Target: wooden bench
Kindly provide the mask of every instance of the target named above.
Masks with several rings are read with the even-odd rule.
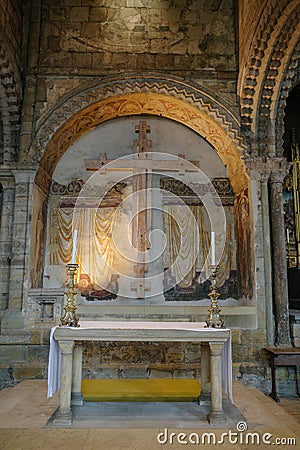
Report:
[[[297,395],[300,396],[298,383],[297,372],[297,368],[300,364],[300,347],[291,347],[287,348],[281,347],[266,347],[265,350],[267,350],[271,356],[271,363],[270,361],[271,366],[272,384],[272,391],[270,395],[278,403],[280,400],[277,394],[276,373],[276,366],[295,366],[295,375],[296,383]]]

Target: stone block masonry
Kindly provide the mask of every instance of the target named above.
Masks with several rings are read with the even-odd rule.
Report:
[[[127,58],[127,70],[138,70],[142,63],[136,58],[132,58],[133,55],[155,55],[150,64],[152,69],[167,68],[173,72],[187,70],[192,66],[200,70],[211,68],[211,59],[226,58],[226,71],[236,72],[234,28],[231,0],[215,11],[209,11],[205,0],[189,2],[185,1],[176,3],[147,1],[133,2],[108,0],[100,3],[95,1],[73,1],[59,2],[48,0],[44,2],[41,29],[42,50],[40,56],[40,67],[63,68],[77,67],[78,59],[84,54],[103,54],[101,70],[110,69],[104,62],[112,60],[107,55],[113,54],[113,66],[115,70],[122,68]],[[182,61],[174,58],[178,55],[190,57],[192,61],[187,66],[182,65]],[[91,69],[95,68],[90,57],[86,57],[83,67]],[[201,65],[197,65],[197,58],[201,54]],[[76,57],[77,52],[80,56]]]

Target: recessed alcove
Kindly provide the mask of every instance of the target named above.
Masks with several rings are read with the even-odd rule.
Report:
[[[255,326],[255,307],[251,296],[238,295],[238,280],[236,266],[237,243],[235,238],[236,226],[234,195],[225,165],[211,144],[193,130],[182,124],[163,117],[145,115],[118,118],[106,121],[81,135],[60,158],[53,173],[47,209],[47,238],[45,242],[45,253],[43,274],[39,291],[37,285],[31,292],[31,298],[35,297],[38,291],[44,295],[54,293],[56,297],[55,303],[60,303],[66,281],[65,265],[70,259],[72,242],[66,243],[67,233],[71,241],[70,229],[71,223],[69,218],[76,201],[89,183],[100,185],[101,195],[109,202],[117,202],[115,206],[124,198],[117,200],[119,181],[124,182],[126,193],[133,191],[130,182],[131,173],[126,172],[120,176],[119,171],[107,170],[95,180],[95,173],[86,169],[87,161],[96,161],[102,157],[112,162],[130,157],[139,138],[136,128],[141,120],[146,122],[150,130],[146,137],[158,165],[160,160],[182,158],[188,161],[195,161],[199,168],[198,173],[151,170],[152,187],[159,189],[164,188],[164,194],[157,212],[152,214],[153,228],[157,228],[166,233],[168,226],[161,215],[160,209],[164,210],[168,208],[169,194],[178,197],[196,212],[200,238],[199,251],[192,281],[184,287],[178,287],[174,281],[171,289],[165,289],[165,280],[161,281],[162,288],[158,295],[147,289],[142,298],[137,298],[128,285],[125,294],[119,291],[114,296],[108,288],[107,296],[96,296],[86,295],[81,288],[77,297],[78,315],[84,318],[116,317],[135,319],[143,318],[156,319],[176,317],[177,321],[205,319],[210,302],[208,295],[209,291],[208,266],[203,271],[204,257],[209,257],[210,213],[197,192],[202,183],[211,183],[219,199],[219,206],[224,216],[224,243],[220,257],[220,306],[226,308],[226,315],[231,326]],[[164,257],[152,270],[157,270],[159,264],[162,272],[168,268]],[[67,230],[63,240],[58,236],[65,225]],[[117,236],[119,242],[123,240],[122,231]],[[90,273],[85,273],[84,278],[89,280]],[[118,288],[121,283],[118,277]],[[57,298],[57,291],[61,293]]]

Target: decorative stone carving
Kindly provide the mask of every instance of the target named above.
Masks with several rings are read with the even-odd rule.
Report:
[[[283,152],[283,139],[285,124],[284,125],[285,110],[288,96],[292,87],[300,83],[300,66],[299,62],[300,58],[300,40],[295,47],[294,51],[290,58],[288,66],[285,71],[283,81],[282,79],[280,94],[278,97],[278,102],[276,114],[275,139],[276,137],[276,155],[280,156]]]
[[[295,47],[298,36],[296,29],[300,12],[300,6],[297,0],[290,1],[286,0],[281,1],[271,0],[263,10],[252,46],[249,53],[243,78],[240,82],[240,90],[242,123],[249,145],[253,144],[252,139],[258,128],[259,140],[259,148],[253,152],[258,152],[262,155],[268,153],[270,146],[274,155],[275,136],[269,136],[274,126],[275,107],[280,116],[283,112],[286,104],[286,99],[283,100],[280,89],[274,90],[274,86],[281,86],[281,90],[285,91],[283,80],[289,81],[293,78],[299,79],[295,63],[296,58],[290,54],[290,60],[295,62],[290,65],[291,71],[287,71],[286,62],[288,58],[286,52],[287,46],[291,49]],[[283,128],[274,127],[277,138],[277,154],[281,154]],[[264,75],[263,84],[256,82],[260,75]],[[281,108],[277,107],[281,97]],[[274,142],[270,142],[270,137],[274,140]],[[296,84],[294,79],[292,85]]]
[[[62,208],[72,208],[76,205],[78,207],[84,207],[88,206],[93,207],[99,207],[99,199],[101,199],[101,207],[117,206],[120,204],[124,190],[130,182],[128,178],[126,183],[124,182],[119,182],[115,184],[111,181],[102,185],[95,184],[85,184],[84,180],[79,179],[73,180],[67,185],[63,185],[53,181],[50,188],[50,194],[62,196],[59,205]],[[82,193],[82,189],[84,189],[83,195],[80,198],[79,194]]]
[[[147,80],[127,77],[125,73],[122,79],[113,79],[101,85],[84,86],[84,90],[75,89],[71,98],[69,93],[57,112],[57,104],[51,113],[41,119],[38,134],[37,132],[36,140],[28,157],[39,161],[43,149],[55,131],[65,122],[82,109],[102,100],[130,93],[146,92],[165,95],[192,103],[196,107],[200,109],[222,126],[241,147],[242,141],[239,130],[238,121],[227,108],[218,101],[213,99],[212,95],[203,88],[199,89],[199,85],[196,90],[192,85],[188,86],[180,80],[175,78],[164,80],[160,76],[152,77],[147,73]],[[100,124],[103,113],[109,116],[110,107],[105,111],[99,111],[98,118]],[[134,101],[130,108],[130,114],[133,114]],[[162,106],[160,113],[164,113],[166,107]],[[140,107],[136,104],[136,112],[139,113]],[[173,106],[173,114],[179,114]],[[126,108],[123,107],[123,116],[126,112]],[[79,124],[78,131],[82,128]],[[36,156],[33,155],[35,150]]]
[[[160,181],[160,188],[173,194],[183,199],[188,203],[197,204],[202,204],[201,199],[201,195],[204,195],[211,190],[209,185],[193,184],[189,185],[171,177],[162,177]],[[233,201],[234,193],[228,178],[216,178],[211,181],[214,187],[221,200],[223,205],[233,205]]]
[[[212,182],[218,194],[219,195],[223,197],[224,196],[233,196],[234,194],[232,187],[228,178],[216,178],[212,180]]]
[[[84,180],[80,179],[76,179],[78,180],[73,180],[67,185],[62,185],[55,181],[53,181],[50,188],[50,193],[52,194],[67,195],[74,195],[79,194],[84,184]]]
[[[56,113],[54,117],[48,118],[47,125],[42,127],[28,156],[32,160],[40,160],[43,147],[47,146],[40,163],[42,170],[51,177],[58,160],[75,140],[79,138],[81,134],[107,120],[122,116],[146,114],[153,114],[169,118],[185,124],[202,136],[215,148],[227,168],[232,185],[235,191],[241,190],[248,182],[243,160],[236,149],[241,147],[241,141],[238,135],[238,123],[231,117],[229,122],[228,113],[220,104],[216,105],[218,112],[216,116],[211,113],[214,109],[207,99],[205,104],[199,97],[199,92],[190,92],[183,89],[179,90],[177,83],[166,84],[162,85],[149,79],[145,88],[149,90],[149,82],[152,90],[165,92],[169,95],[153,92],[135,92],[129,95],[115,96],[121,86],[113,85],[113,93],[108,87],[103,99],[96,101],[95,97],[102,91],[98,88],[93,97],[94,102],[85,108],[87,103],[91,102],[91,97],[81,98],[86,92],[79,94],[77,98],[79,102],[69,104],[64,122],[62,116]],[[136,82],[136,84],[130,85],[130,90],[136,88],[141,89],[143,85]],[[42,180],[38,171],[36,182],[40,185]],[[72,116],[71,111],[79,111]],[[55,123],[58,117],[60,123]],[[108,93],[114,96],[109,98]],[[53,134],[54,129],[58,130]],[[184,102],[180,97],[184,97]]]
[[[196,196],[195,192],[186,184],[183,182],[177,179],[170,177],[162,177],[160,180],[160,188],[167,191],[172,192],[174,195],[182,197],[185,196],[189,196],[191,197]]]
[[[18,145],[15,138],[18,136],[20,128],[20,102],[22,85],[21,80],[20,71],[9,58],[11,52],[7,47],[7,40],[0,36],[0,82],[4,92],[4,96],[1,100],[3,105],[1,109],[1,117],[3,124],[2,130],[3,132],[3,140],[6,144],[5,147],[7,150],[3,156],[3,160],[7,162],[15,160],[17,156],[16,152],[17,152]],[[0,164],[4,162],[0,160]]]

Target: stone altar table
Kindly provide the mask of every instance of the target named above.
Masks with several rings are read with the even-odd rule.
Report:
[[[231,345],[229,329],[205,328],[204,323],[196,322],[145,322],[113,321],[80,321],[80,328],[70,327],[57,327],[52,330],[52,347],[58,343],[61,353],[60,388],[60,394],[59,407],[54,416],[53,424],[59,426],[67,426],[72,424],[71,398],[73,404],[81,404],[82,341],[130,341],[153,342],[191,342],[200,344],[202,364],[201,375],[201,391],[206,396],[210,394],[211,401],[208,422],[213,425],[221,425],[226,423],[222,402],[222,350],[225,342],[227,346],[227,357]],[[53,363],[49,357],[48,385],[51,386],[52,378],[59,373],[59,367],[53,368]],[[225,372],[231,373],[231,357],[227,358]],[[227,392],[231,398],[231,375],[227,380]],[[52,388],[50,396],[54,393]]]

